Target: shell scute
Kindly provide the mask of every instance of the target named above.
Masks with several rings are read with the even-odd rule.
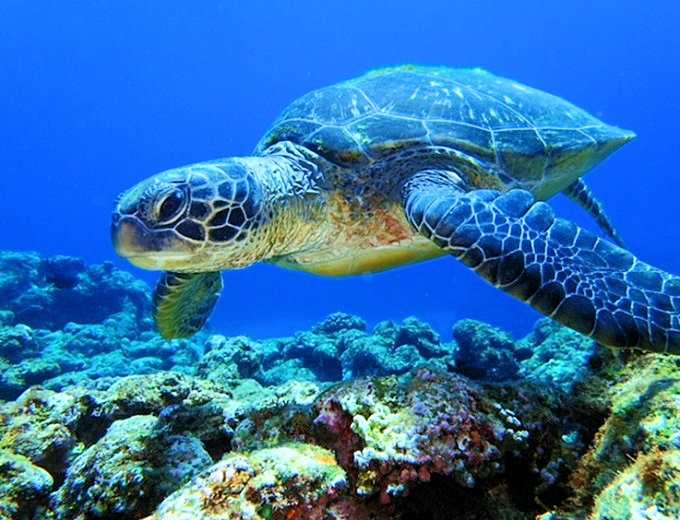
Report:
[[[518,129],[509,131],[500,131],[495,134],[495,144],[504,167],[512,171],[523,171],[525,181],[538,181],[542,179],[545,169],[545,162],[548,158],[545,142],[534,129]]]
[[[495,161],[494,136],[490,130],[475,126],[452,121],[436,121],[426,123],[431,141],[437,143],[438,145],[460,150],[470,155],[484,159],[491,163]]]
[[[303,142],[311,149],[335,163],[352,163],[360,161],[364,156],[358,142],[347,129],[334,127],[324,127],[306,137]]]
[[[328,126],[341,126],[375,111],[362,92],[342,84],[338,84],[311,92],[305,95],[286,109],[281,115],[281,120],[299,118],[308,119]]]
[[[348,130],[358,142],[366,149],[379,153],[385,150],[392,150],[402,148],[404,143],[411,142],[425,142],[427,135],[427,131],[421,120],[397,118],[387,115],[376,114],[359,120],[349,125]],[[377,140],[376,136],[381,136]]]

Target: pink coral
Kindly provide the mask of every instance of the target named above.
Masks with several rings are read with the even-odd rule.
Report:
[[[379,494],[382,503],[389,503],[395,495],[407,495],[412,484],[429,481],[432,474],[452,475],[459,484],[468,487],[474,486],[476,478],[487,478],[501,471],[504,452],[524,447],[529,436],[513,413],[485,397],[478,387],[461,377],[439,375],[423,369],[405,386],[393,377],[372,381],[364,379],[344,384],[328,392],[317,402],[315,424],[320,433],[320,440],[336,452],[338,460],[353,476],[359,495]]]

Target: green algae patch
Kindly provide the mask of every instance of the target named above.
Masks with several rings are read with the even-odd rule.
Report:
[[[443,75],[450,73],[451,69],[444,66],[429,65],[409,64],[404,64],[396,66],[379,68],[370,70],[364,74],[368,77],[390,74],[396,72],[418,72],[431,75]],[[478,67],[467,69],[472,73],[482,75],[490,75],[489,71]]]

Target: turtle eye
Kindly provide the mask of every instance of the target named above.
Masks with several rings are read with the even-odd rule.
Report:
[[[184,191],[180,189],[174,189],[173,191],[161,195],[155,205],[156,211],[155,211],[158,224],[167,224],[177,219],[183,211],[186,205],[186,197]]]

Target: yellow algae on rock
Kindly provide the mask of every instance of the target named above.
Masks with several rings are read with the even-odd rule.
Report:
[[[582,460],[579,468],[570,478],[574,495],[567,508],[580,518],[592,520],[625,520],[633,518],[666,520],[680,518],[680,359],[657,354],[646,354],[633,359],[625,367],[612,362],[612,369],[605,369],[602,388],[609,388],[603,397],[609,409],[609,415],[596,434],[591,447]],[[552,513],[540,518],[556,520],[569,517],[570,512]]]
[[[252,452],[231,454],[199,475],[190,483],[168,497],[148,520],[199,520],[204,519],[223,520],[266,520],[275,518],[306,519],[323,518],[324,511],[340,498],[347,485],[345,472],[337,463],[331,452],[317,446],[306,444],[289,444],[280,447],[257,450]]]
[[[597,498],[593,512],[590,518],[594,520],[623,520],[635,518],[646,519],[676,519],[680,513],[680,450],[667,451],[655,450],[651,453],[639,456],[633,464],[625,469]]]

